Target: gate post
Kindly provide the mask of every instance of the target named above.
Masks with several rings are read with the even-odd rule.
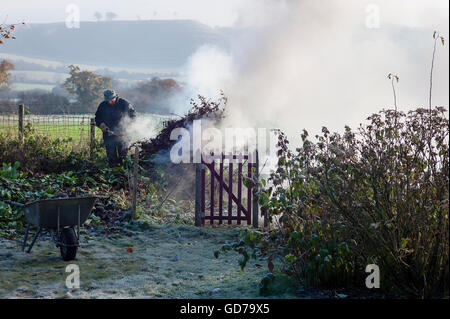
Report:
[[[18,110],[18,123],[19,139],[21,143],[23,143],[24,135],[24,104],[20,104]]]
[[[258,199],[256,194],[258,190],[258,186],[257,184],[253,187],[252,198],[252,205],[253,203],[252,212],[253,226],[254,228],[258,228],[259,214],[259,210]],[[257,148],[254,152],[255,156],[255,160],[253,166],[255,168],[255,172],[253,178],[254,180],[259,181],[259,161],[258,152]]]
[[[95,134],[95,130],[96,126],[95,124],[95,120],[96,119],[92,118],[90,120],[90,145],[89,143],[90,149],[90,157],[92,161],[94,158],[94,152]]]
[[[196,163],[195,166],[195,226],[199,227],[201,226],[202,210],[202,184],[201,182],[203,165],[200,163]]]

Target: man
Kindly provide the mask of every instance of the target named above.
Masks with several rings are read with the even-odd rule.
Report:
[[[123,160],[127,156],[130,140],[126,133],[126,128],[136,117],[135,111],[132,105],[124,99],[120,98],[114,90],[106,90],[104,93],[104,101],[100,103],[96,112],[95,117],[96,126],[97,126],[103,131],[103,138],[109,163],[110,166],[121,165]]]

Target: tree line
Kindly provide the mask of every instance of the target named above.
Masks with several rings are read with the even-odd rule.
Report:
[[[29,112],[33,114],[71,114],[94,113],[103,98],[103,91],[113,87],[120,95],[132,103],[138,112],[148,112],[164,114],[169,112],[170,100],[182,92],[182,88],[174,79],[161,79],[156,77],[138,82],[134,85],[129,87],[122,87],[111,77],[80,69],[80,67],[73,65],[69,66],[69,76],[64,83],[56,87],[50,92],[38,89],[22,91],[11,91],[12,84],[10,71],[14,70],[14,65],[4,59],[0,64],[0,113],[15,113],[17,104],[25,104],[28,108]]]

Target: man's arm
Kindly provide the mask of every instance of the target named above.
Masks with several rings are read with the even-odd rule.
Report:
[[[108,133],[108,135],[112,135],[112,133],[109,128],[104,122],[103,111],[101,105],[99,105],[95,115],[95,120],[96,126],[100,128],[101,129],[103,133]]]
[[[101,127],[100,126],[103,122],[103,116],[101,108],[101,106],[100,104],[95,114],[95,123],[97,127]]]

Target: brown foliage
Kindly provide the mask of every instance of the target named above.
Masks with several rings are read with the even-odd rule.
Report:
[[[0,25],[0,44],[4,44],[4,40],[2,39],[15,39],[15,36],[12,35],[12,33],[15,29],[15,26],[18,24],[11,24],[9,25]],[[24,24],[23,21],[22,24]]]
[[[8,71],[14,70],[14,65],[8,61],[7,60],[3,60],[0,64],[0,91],[5,90],[6,90],[10,87],[11,83],[11,73]]]

